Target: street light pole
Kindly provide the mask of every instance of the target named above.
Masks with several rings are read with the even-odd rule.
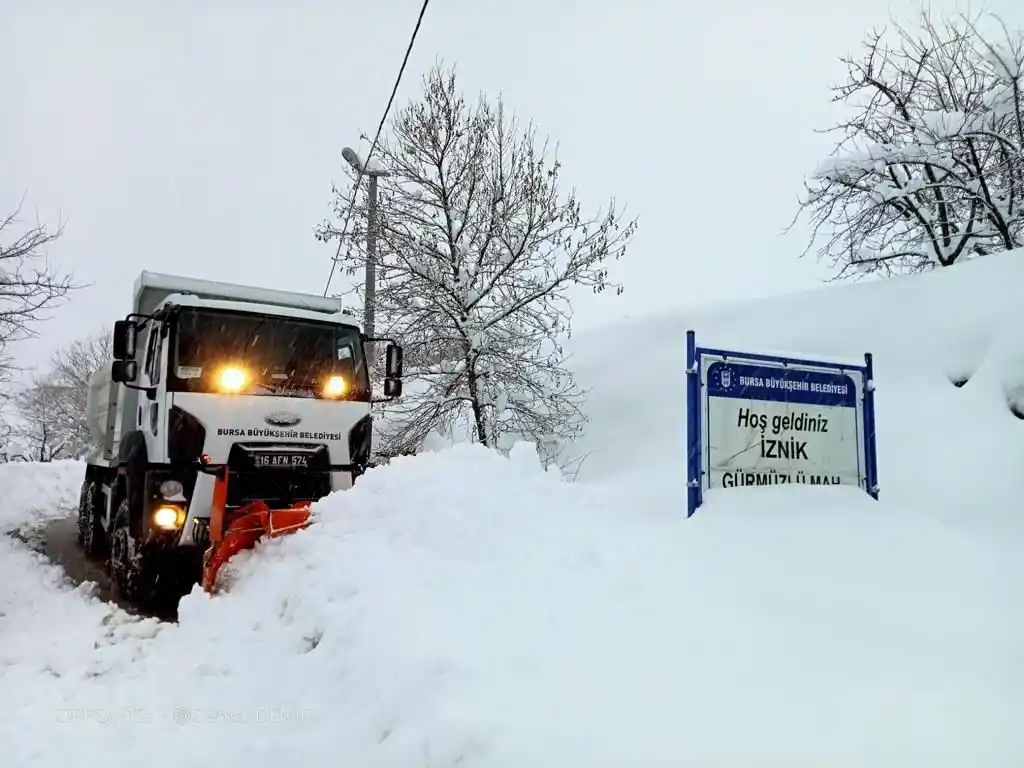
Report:
[[[375,321],[374,317],[376,278],[376,244],[378,185],[378,177],[374,174],[369,174],[368,191],[367,228],[365,284],[364,288],[365,302],[364,310],[365,318],[365,331],[367,335],[373,337],[375,330]]]
[[[374,316],[376,285],[376,259],[378,179],[389,175],[386,171],[369,167],[352,148],[345,147],[342,152],[343,157],[357,172],[369,176],[367,222],[365,278],[364,289],[364,333],[371,338],[375,331],[375,321]],[[373,342],[368,342],[367,347],[368,364],[375,368],[376,358]]]

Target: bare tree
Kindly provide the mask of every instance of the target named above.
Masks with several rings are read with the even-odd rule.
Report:
[[[12,425],[12,442],[17,448],[17,455],[31,461],[48,462],[73,456],[68,431],[62,421],[62,410],[61,401],[65,394],[59,386],[44,378],[34,380],[32,384],[13,396],[18,418]]]
[[[637,222],[625,222],[612,201],[606,211],[586,216],[574,193],[559,193],[560,164],[546,142],[537,141],[535,128],[508,117],[500,99],[494,104],[482,95],[472,105],[459,92],[454,71],[437,66],[425,74],[423,94],[393,117],[390,134],[379,142],[379,163],[390,173],[380,183],[376,304],[377,325],[406,346],[407,395],[388,409],[383,452],[391,455],[416,450],[431,432],[463,437],[495,448],[516,437],[533,440],[549,459],[558,442],[576,435],[586,420],[581,410],[583,394],[566,368],[562,341],[570,332],[572,288],[586,287],[597,293],[622,287],[610,281],[606,262],[624,254]],[[341,266],[353,275],[365,267],[364,228],[357,225]],[[343,215],[354,202],[350,192],[337,194],[336,211]],[[354,201],[357,221],[365,221],[365,198],[360,191]],[[340,234],[328,224],[318,234],[326,240]]]
[[[15,395],[13,401],[18,417],[13,426],[13,437],[24,453],[32,456],[35,461],[49,461],[55,458],[81,458],[96,447],[88,425],[86,409],[90,377],[108,360],[111,347],[111,332],[106,329],[85,339],[75,341],[61,348],[52,356],[50,369],[43,375],[35,378],[30,385]]]
[[[46,312],[60,303],[74,287],[71,276],[60,273],[47,262],[46,249],[62,235],[62,228],[51,230],[38,223],[23,229],[18,233],[22,203],[7,217],[0,216],[0,384],[6,383],[11,369],[10,344],[35,335],[35,326],[46,317]]]
[[[981,33],[976,22],[963,17],[937,25],[926,12],[917,31],[895,26],[893,33],[875,32],[865,41],[862,55],[842,59],[848,70],[847,82],[833,89],[834,100],[851,108],[852,116],[831,130],[841,136],[831,156],[810,178],[799,212],[808,213],[814,230],[808,249],[837,268],[837,278],[857,272],[915,272],[1021,246],[1024,235],[1024,35],[1012,32],[997,18],[1000,33],[994,41]]]
[[[57,350],[51,359],[50,383],[59,395],[56,402],[59,422],[74,456],[79,457],[98,447],[95,443],[90,432],[86,415],[87,398],[92,375],[102,367],[108,364],[112,349],[112,334],[110,328],[105,328],[85,339],[77,340]]]

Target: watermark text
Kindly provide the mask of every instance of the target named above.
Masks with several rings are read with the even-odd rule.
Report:
[[[64,707],[56,710],[56,720],[60,723],[87,723],[103,725],[141,725],[170,722],[180,726],[210,724],[295,724],[307,721],[312,717],[309,710],[296,707],[258,707],[238,709],[206,707],[178,706],[162,711],[145,707],[122,706],[118,707]]]

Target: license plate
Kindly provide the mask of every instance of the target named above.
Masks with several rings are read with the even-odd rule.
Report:
[[[290,468],[300,467],[298,468],[308,467],[309,463],[309,456],[302,454],[257,453],[252,456],[255,467]]]

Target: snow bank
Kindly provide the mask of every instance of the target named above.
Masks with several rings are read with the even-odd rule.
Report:
[[[290,760],[293,764],[550,766],[601,765],[1005,765],[1009,747],[1021,744],[1010,719],[1018,698],[1015,635],[1003,611],[1009,597],[1010,564],[999,549],[913,511],[875,504],[850,489],[776,488],[721,497],[685,524],[674,509],[636,508],[628,487],[614,493],[560,481],[522,447],[508,459],[468,445],[373,469],[357,487],[317,505],[318,526],[239,559],[232,594],[213,598],[196,593],[182,601],[179,626],[146,632],[144,623],[93,651],[56,637],[65,652],[48,660],[51,675],[5,688],[5,721],[21,723],[4,747],[13,765],[51,765],[101,753],[110,765],[170,765],[195,760],[225,765]]]
[[[1006,402],[1024,381],[1015,291],[1024,279],[1024,259],[1015,253],[912,279],[877,282],[610,328],[577,338],[575,365],[592,392],[580,484],[544,471],[525,445],[506,458],[464,444],[394,461],[317,505],[317,526],[237,558],[230,593],[211,598],[197,591],[182,601],[178,626],[133,620],[61,585],[11,541],[1,551],[0,736],[10,765],[43,766],[102,761],[105,765],[262,764],[393,766],[926,766],[1006,766],[1024,763],[1024,641],[1021,501],[1024,497],[1024,422],[1011,415]],[[695,328],[702,343],[848,357],[875,352],[882,501],[850,489],[784,486],[711,492],[698,516],[685,520],[684,330]],[[3,519],[34,515],[34,500]],[[971,376],[957,389],[950,376]]]
[[[92,583],[73,587],[62,570],[17,538],[36,531],[50,521],[64,519],[76,512],[84,465],[73,460],[50,463],[14,463],[0,465],[0,661],[0,744],[4,745],[4,765],[35,765],[38,749],[49,750],[66,706],[60,703],[80,691],[77,684],[103,655],[102,647],[120,640],[126,628],[138,623],[122,611],[93,597]],[[32,705],[42,699],[47,703],[33,712]],[[83,756],[64,756],[70,764]],[[88,706],[81,698],[76,706]]]
[[[997,764],[1010,737],[1015,636],[1000,632],[1009,595],[1005,554],[913,511],[877,505],[852,490],[780,489],[725,497],[685,524],[674,509],[636,509],[628,488],[612,494],[560,482],[523,449],[509,460],[465,445],[439,454],[401,460],[369,475],[359,487],[319,505],[320,530],[279,544],[247,562],[227,613],[217,600],[187,599],[182,624],[206,637],[242,635],[255,625],[295,671],[281,677],[318,719],[341,711],[330,731],[302,746],[298,762],[337,755],[341,764],[542,766],[694,764],[709,765],[964,765]],[[240,654],[231,671],[242,674],[249,654]]]
[[[57,461],[49,463],[14,462],[0,464],[0,529],[4,532],[28,524],[40,523],[46,520],[65,517],[69,511],[77,508],[85,464],[77,461]]]

